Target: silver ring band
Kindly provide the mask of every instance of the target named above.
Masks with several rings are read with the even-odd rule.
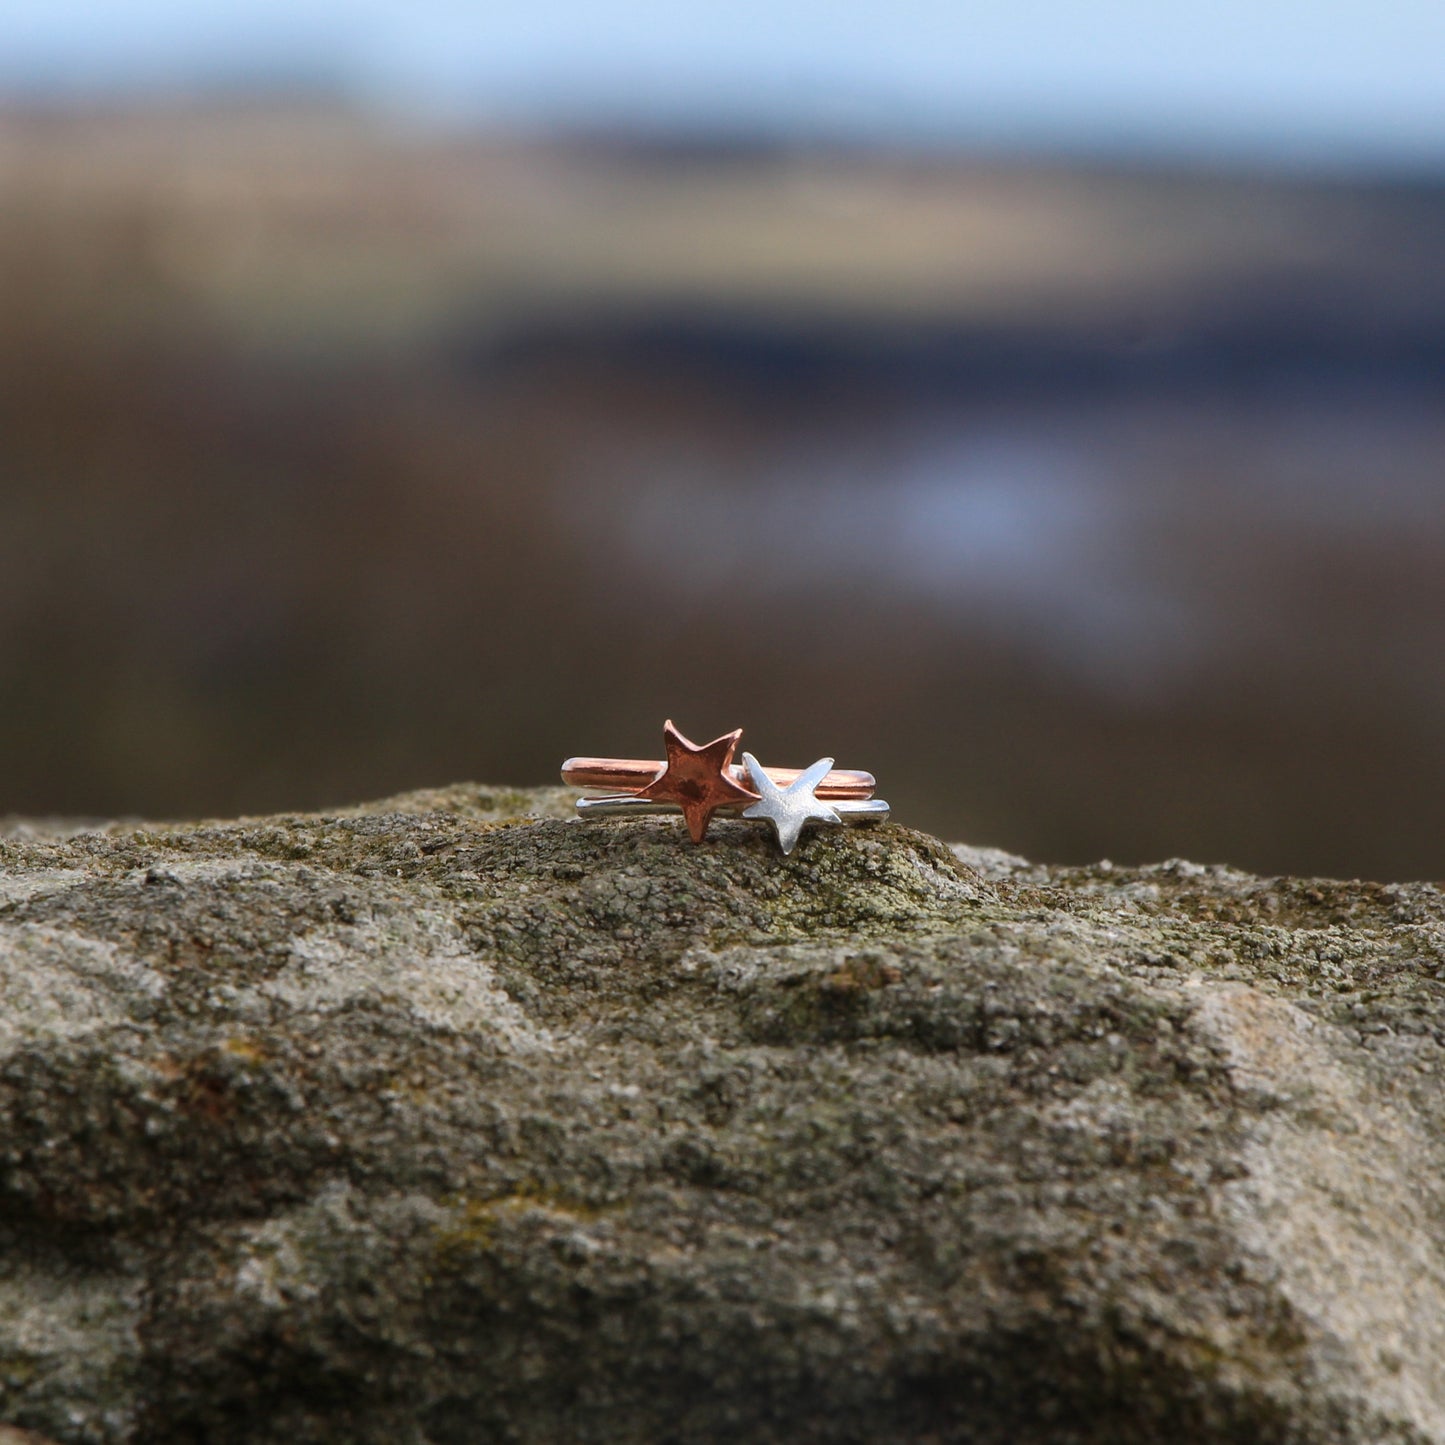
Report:
[[[637,799],[632,793],[578,798],[576,808],[579,817],[591,819],[660,815],[677,815],[683,810],[676,804]],[[874,798],[865,800],[830,800],[829,805],[844,823],[857,824],[887,821],[890,816],[890,805],[884,800]],[[740,817],[744,804],[734,807],[720,807],[716,810],[719,816]]]

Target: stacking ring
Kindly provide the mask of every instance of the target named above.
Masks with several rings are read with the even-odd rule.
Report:
[[[742,730],[737,729],[704,745],[692,744],[669,719],[664,726],[666,762],[581,757],[569,759],[562,767],[563,783],[590,788],[631,785],[627,791],[578,799],[578,817],[594,819],[681,812],[694,843],[703,841],[712,818],[720,814],[771,823],[783,853],[792,853],[806,823],[855,824],[886,821],[890,814],[889,804],[872,796],[876,781],[870,773],[835,769],[833,758],[823,758],[804,770],[763,767],[751,753],[744,753],[742,767],[732,761]]]
[[[562,781],[569,786],[592,789],[627,791],[642,789],[654,781],[668,764],[660,760],[613,759],[596,757],[577,757],[566,760],[561,771]],[[830,770],[815,790],[818,797],[830,799],[866,799],[872,796],[877,781],[871,773],[852,770]],[[801,776],[802,770],[768,766],[764,771],[771,781],[782,787],[790,786]],[[728,772],[735,782],[747,786],[747,773],[741,764],[730,764]]]

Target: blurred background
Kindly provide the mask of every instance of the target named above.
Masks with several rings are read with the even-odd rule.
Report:
[[[914,0],[865,15],[804,0],[471,7],[434,0],[216,0],[0,0],[0,813],[190,815],[322,806],[455,779],[546,784],[568,753],[656,755],[666,715],[699,741],[738,725],[764,760],[801,766],[824,752],[875,772],[901,818],[941,834],[1056,861],[1187,856],[1273,871],[1438,879],[1445,875],[1445,13],[1437,0],[977,5]]]

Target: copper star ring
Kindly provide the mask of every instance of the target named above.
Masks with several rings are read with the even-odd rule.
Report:
[[[743,730],[737,729],[702,746],[690,742],[670,720],[664,724],[665,761],[581,757],[569,759],[562,767],[562,782],[581,788],[617,790],[577,800],[578,815],[590,819],[681,811],[694,844],[702,842],[714,815],[736,816],[771,823],[784,853],[792,852],[806,823],[858,823],[887,820],[889,805],[873,796],[876,781],[870,773],[833,769],[833,758],[823,758],[806,769],[765,768],[746,752],[742,767],[733,760]]]

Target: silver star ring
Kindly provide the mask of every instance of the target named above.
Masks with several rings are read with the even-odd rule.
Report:
[[[814,792],[818,784],[833,768],[834,758],[822,758],[809,767],[788,787],[781,788],[771,780],[753,755],[745,751],[744,763],[752,785],[759,795],[759,801],[745,809],[742,816],[748,819],[764,819],[771,823],[783,853],[788,856],[795,848],[805,824],[813,820],[835,824],[842,823],[842,818],[835,805],[820,801]]]

